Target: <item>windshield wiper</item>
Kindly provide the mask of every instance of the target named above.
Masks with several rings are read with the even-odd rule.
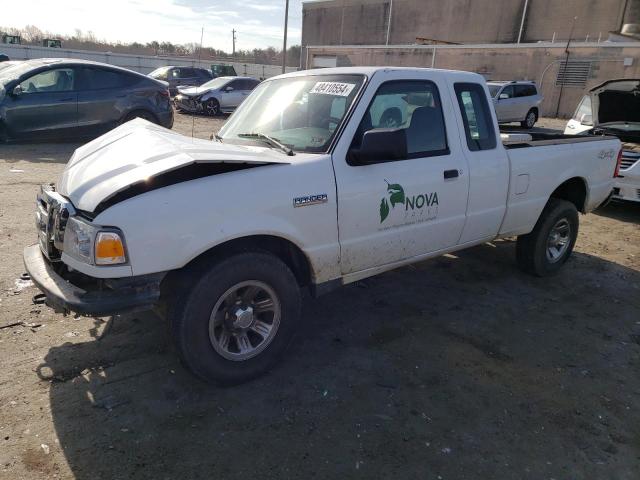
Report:
[[[283,144],[277,139],[263,133],[256,132],[258,133],[242,133],[237,135],[238,137],[243,138],[253,138],[260,139],[272,146],[278,148],[284,152],[287,156],[293,156],[294,154],[293,150]]]

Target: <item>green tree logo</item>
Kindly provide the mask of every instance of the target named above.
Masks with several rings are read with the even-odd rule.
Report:
[[[384,221],[388,216],[390,212],[390,208],[393,208],[398,204],[404,205],[405,201],[405,195],[403,187],[399,184],[390,184],[386,179],[385,181],[387,184],[387,192],[388,200],[386,196],[382,198],[380,205],[380,223],[384,222]],[[389,205],[390,202],[391,207]]]

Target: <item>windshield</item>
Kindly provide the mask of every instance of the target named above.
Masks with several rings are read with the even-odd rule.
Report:
[[[492,98],[495,98],[501,88],[501,85],[488,85],[489,91]]]
[[[219,77],[205,83],[198,88],[214,89],[218,89],[222,87],[232,79],[228,77]]]
[[[166,66],[165,67],[161,67],[156,69],[150,73],[148,75],[153,78],[155,78],[161,75],[166,73],[169,69],[171,67]]]
[[[243,134],[265,134],[295,151],[320,153],[327,151],[335,134],[354,101],[364,81],[364,75],[311,75],[285,78],[264,82],[258,86],[218,134],[226,142],[247,144],[256,142],[255,138],[242,137]]]

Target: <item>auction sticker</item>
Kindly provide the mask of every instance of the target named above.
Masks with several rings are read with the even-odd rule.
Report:
[[[334,82],[317,82],[311,90],[310,93],[315,94],[323,94],[330,95],[347,97],[351,92],[355,86],[355,84],[348,83]]]

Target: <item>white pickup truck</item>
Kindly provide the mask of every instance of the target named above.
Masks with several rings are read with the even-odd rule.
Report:
[[[517,236],[517,261],[525,271],[542,277],[556,272],[570,256],[578,233],[578,212],[588,213],[608,198],[612,189],[621,144],[616,138],[525,135],[501,138],[484,78],[472,73],[410,68],[341,68],[291,73],[261,83],[211,141],[188,138],[142,120],[134,120],[76,150],[57,185],[43,187],[36,202],[39,243],[24,249],[26,269],[54,309],[98,316],[157,306],[167,315],[182,361],[203,380],[227,384],[241,382],[267,371],[283,353],[301,319],[301,287],[307,287],[314,295],[397,267],[499,238]]]

